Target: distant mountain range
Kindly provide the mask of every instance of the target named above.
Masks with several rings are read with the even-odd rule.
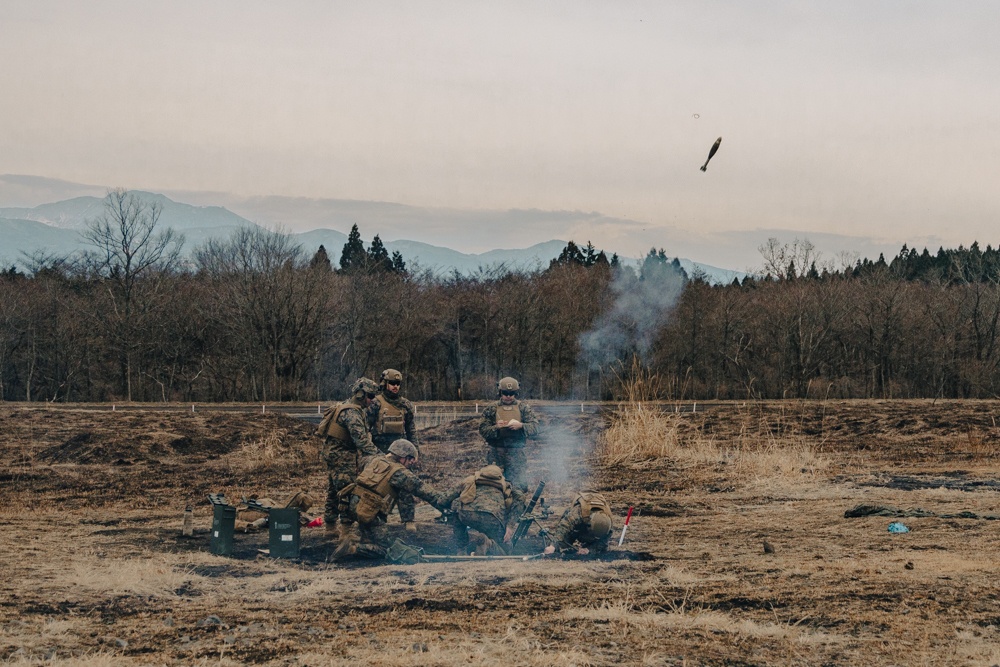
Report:
[[[82,194],[68,199],[31,206],[10,206],[0,208],[0,266],[23,265],[25,256],[37,253],[65,255],[85,249],[86,245],[80,234],[89,222],[103,214],[103,194]],[[554,239],[524,248],[491,250],[480,253],[464,253],[450,248],[413,240],[383,241],[390,253],[399,252],[410,266],[418,265],[438,273],[466,273],[502,264],[511,269],[528,270],[547,266],[550,260],[558,256],[566,244],[565,240]],[[184,233],[186,255],[212,238],[227,238],[235,229],[258,224],[221,206],[183,203],[158,193],[137,192],[141,196],[162,206],[159,225]],[[366,234],[360,209],[378,208],[380,216],[392,212],[406,220],[422,209],[375,202],[343,202],[338,214],[331,214],[330,206],[321,207],[308,217],[318,220],[334,218],[344,230],[321,228],[289,235],[311,256],[322,244],[335,265],[338,260],[351,224],[359,221],[366,245],[372,240]],[[294,219],[302,225],[303,199],[271,197],[258,199],[258,209],[271,211],[265,224],[281,229],[282,205],[299,213]],[[699,271],[713,282],[730,282],[744,273],[701,264],[682,258],[680,262],[688,272]],[[478,228],[503,240],[500,212],[478,212],[479,217],[494,218],[493,223],[478,221]],[[34,177],[0,177],[0,200],[0,204],[17,198],[3,179]],[[59,189],[47,179],[39,179],[55,193]],[[86,192],[89,186],[73,185],[77,192]],[[624,263],[634,263],[636,259],[622,258]],[[27,187],[15,180],[14,187]],[[539,216],[559,214],[535,212]],[[201,193],[198,198],[205,199],[209,194]],[[232,196],[219,194],[218,200]],[[338,200],[305,200],[310,202]]]

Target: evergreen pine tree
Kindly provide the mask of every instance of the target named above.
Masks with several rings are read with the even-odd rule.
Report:
[[[340,271],[344,273],[357,273],[365,270],[368,257],[361,239],[357,224],[353,224],[347,240],[343,248],[340,260]]]

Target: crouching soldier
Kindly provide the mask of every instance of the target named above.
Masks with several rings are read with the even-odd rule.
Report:
[[[348,518],[357,522],[360,543],[354,545],[348,530],[342,530],[339,545],[332,556],[338,558],[354,554],[369,558],[383,558],[391,542],[385,525],[387,516],[393,505],[398,503],[402,520],[406,523],[407,530],[415,531],[414,516],[414,496],[422,499],[439,509],[446,508],[448,504],[443,496],[429,485],[422,482],[410,469],[418,460],[417,448],[408,440],[398,439],[391,444],[387,454],[368,458],[355,482],[341,491],[341,508],[346,504],[345,512]]]
[[[470,536],[467,529],[472,528],[483,535],[475,550],[478,555],[502,555],[506,553],[503,543],[509,540],[524,509],[524,499],[520,491],[506,480],[501,469],[496,465],[487,465],[473,475],[469,476],[448,496],[454,515],[454,535],[459,556],[469,553]]]
[[[574,500],[572,504],[563,514],[554,530],[550,534],[553,541],[543,552],[551,555],[557,549],[562,553],[573,551],[579,555],[587,555],[592,551],[596,553],[603,553],[607,551],[612,528],[612,514],[610,506],[602,494],[590,491],[582,491]]]
[[[338,498],[341,491],[355,480],[362,457],[378,455],[380,453],[373,443],[368,428],[366,411],[378,392],[378,386],[369,378],[360,378],[352,385],[350,398],[327,409],[317,431],[317,435],[323,438],[322,456],[328,468],[328,490],[324,512],[324,520],[329,531],[333,529],[338,517]]]

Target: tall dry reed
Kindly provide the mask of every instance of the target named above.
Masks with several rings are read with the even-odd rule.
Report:
[[[633,370],[622,384],[623,399],[598,443],[597,452],[602,462],[611,466],[650,460],[667,459],[679,466],[723,466],[727,477],[748,482],[801,477],[814,474],[828,464],[816,451],[814,444],[803,436],[782,435],[786,430],[755,413],[752,404],[741,406],[722,406],[714,409],[738,409],[741,426],[737,435],[725,440],[704,431],[702,415],[669,410],[672,406],[649,399],[657,394],[658,380],[652,373]]]

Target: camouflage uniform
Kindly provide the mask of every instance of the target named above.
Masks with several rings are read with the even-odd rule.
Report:
[[[353,482],[360,468],[360,458],[364,456],[373,456],[379,453],[372,441],[369,433],[364,410],[358,399],[353,398],[345,402],[329,407],[327,412],[341,410],[334,420],[343,430],[331,429],[340,434],[347,434],[349,439],[327,434],[321,452],[328,469],[328,491],[323,518],[329,526],[338,517],[338,492]]]
[[[367,413],[367,420],[374,444],[383,453],[387,452],[389,447],[395,439],[404,438],[419,446],[415,431],[415,410],[411,401],[401,396],[394,396],[389,392],[383,389],[369,407]],[[379,418],[388,412],[401,413],[402,423]],[[384,408],[386,404],[391,407],[388,411]]]
[[[593,553],[603,553],[607,551],[612,531],[597,539],[591,534],[590,511],[584,516],[584,508],[589,507],[592,512],[605,511],[610,518],[610,508],[601,494],[584,492],[576,497],[572,505],[564,512],[555,528],[551,531],[550,536],[555,547],[559,552],[575,551],[578,547],[586,548]]]
[[[514,528],[525,508],[524,496],[516,487],[507,482],[495,465],[483,467],[476,475],[481,475],[491,467],[497,470],[491,483],[474,475],[467,478],[445,498],[455,513],[453,518],[454,537],[458,553],[463,554],[467,553],[470,540],[467,528],[472,528],[489,538],[493,544],[486,544],[486,552],[495,555],[506,553],[503,545],[506,531],[508,527]],[[467,490],[470,483],[475,485],[475,496],[470,502],[464,502],[460,498]]]
[[[499,466],[508,480],[522,492],[526,492],[528,487],[526,474],[527,461],[524,449],[527,437],[537,435],[539,427],[538,418],[528,404],[518,400],[508,406],[499,401],[486,407],[483,411],[479,432],[488,444],[487,463]],[[516,407],[519,419],[524,427],[516,430],[497,427],[498,411],[502,414],[505,408]]]
[[[388,480],[389,491],[384,499],[386,511],[380,511],[369,522],[358,516],[358,508],[361,498],[357,493],[350,496],[348,514],[351,519],[357,521],[360,535],[360,543],[357,548],[358,555],[371,558],[384,558],[386,550],[392,543],[385,525],[388,511],[394,502],[399,508],[401,519],[405,522],[413,521],[415,509],[415,496],[422,499],[439,509],[448,507],[445,497],[428,484],[419,479],[414,473],[396,462],[393,457],[380,455],[365,458],[362,463],[363,470],[359,478],[363,477],[365,472],[378,461],[387,462],[395,468]]]

